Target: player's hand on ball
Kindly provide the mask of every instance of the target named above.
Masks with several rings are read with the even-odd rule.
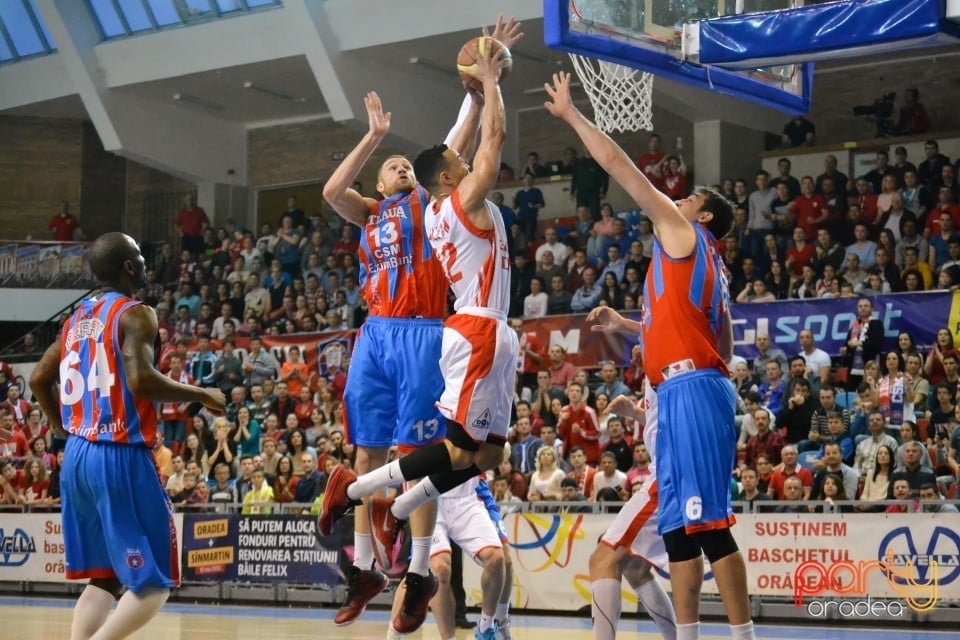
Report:
[[[508,49],[512,49],[513,45],[523,37],[524,33],[520,31],[521,24],[512,15],[504,24],[504,18],[502,13],[498,15],[494,31],[490,35],[486,26],[482,26],[482,32],[484,36],[492,37],[505,45]]]
[[[483,84],[485,84],[490,81],[498,83],[501,76],[504,59],[503,49],[501,48],[494,52],[492,47],[487,47],[483,52],[478,55],[477,62],[477,68],[474,74],[475,78]]]
[[[553,74],[553,84],[545,83],[544,87],[547,93],[554,102],[544,102],[545,107],[551,115],[560,118],[566,118],[576,112],[576,108],[573,105],[570,90],[570,74],[562,72]]]
[[[381,100],[376,92],[370,92],[365,96],[364,101],[368,113],[369,129],[370,133],[378,137],[384,137],[390,130],[391,112],[384,113],[383,110]]]

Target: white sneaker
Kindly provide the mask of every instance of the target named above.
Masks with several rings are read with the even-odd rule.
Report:
[[[508,614],[503,620],[495,623],[496,634],[497,640],[511,640],[511,620]]]
[[[401,640],[402,636],[395,630],[390,622],[388,622],[386,640]]]

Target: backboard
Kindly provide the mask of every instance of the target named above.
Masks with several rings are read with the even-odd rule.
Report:
[[[684,26],[703,20],[731,15],[737,8],[738,0],[544,0],[544,27],[546,44],[550,47],[644,70],[655,75],[770,107],[791,114],[806,113],[809,109],[813,65],[795,64],[753,69],[729,70],[714,66],[697,64],[684,59],[683,42]],[[746,3],[745,10],[758,11],[787,9],[793,0],[739,0]]]

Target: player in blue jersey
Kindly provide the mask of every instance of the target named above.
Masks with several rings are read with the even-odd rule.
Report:
[[[158,402],[201,403],[215,413],[223,413],[226,401],[222,391],[178,384],[154,369],[154,347],[157,337],[157,320],[153,309],[132,299],[133,293],[144,286],[145,265],[136,241],[122,233],[108,233],[95,240],[90,252],[90,266],[102,290],[84,301],[65,324],[61,336],[44,354],[31,375],[30,386],[55,433],[69,432],[61,474],[62,518],[67,578],[91,580],[75,605],[71,636],[72,640],[125,638],[144,625],[158,612],[179,580],[178,551],[170,504],[151,455],[156,442]],[[120,601],[113,616],[107,617],[118,596]]]
[[[585,118],[572,103],[569,74],[559,73],[544,87],[552,100],[544,105],[551,114],[564,120],[580,137],[592,157],[620,184],[653,223],[655,236],[652,262],[647,276],[642,333],[645,371],[658,396],[658,473],[659,529],[667,549],[679,640],[699,639],[700,590],[703,582],[703,555],[709,558],[735,640],[751,640],[755,637],[749,603],[745,563],[730,530],[734,521],[728,488],[736,454],[735,397],[725,364],[732,357],[733,339],[726,279],[714,243],[732,229],[732,206],[714,190],[699,188],[689,197],[675,203],[656,189],[616,143]],[[618,330],[617,314],[607,310],[595,318],[610,330]]]
[[[370,130],[336,170],[324,188],[324,198],[347,221],[360,227],[360,269],[362,292],[371,312],[360,330],[351,360],[344,400],[349,438],[357,447],[356,472],[362,474],[385,465],[390,446],[397,442],[403,454],[445,438],[445,420],[435,406],[444,385],[439,365],[442,337],[442,320],[446,312],[447,279],[427,237],[423,214],[430,197],[418,183],[409,160],[401,156],[388,157],[378,172],[377,190],[384,199],[364,198],[352,188],[362,168],[390,130],[390,113],[385,113],[376,92],[365,97]],[[348,597],[334,619],[337,625],[351,624],[362,612],[369,601],[387,586],[386,576],[372,566],[375,558],[383,568],[392,564],[391,551],[375,544],[366,500],[355,509],[354,562],[348,570]],[[399,633],[410,633],[421,625],[437,580],[429,574],[430,545],[436,514],[436,504],[433,500],[411,514],[412,552],[407,575],[405,604],[391,622]],[[446,143],[468,157],[473,156],[481,105],[478,94],[467,95],[455,126],[447,136]],[[509,45],[521,37],[518,22],[499,17],[493,35]],[[332,526],[331,513],[325,511],[318,522],[321,534],[328,535]]]

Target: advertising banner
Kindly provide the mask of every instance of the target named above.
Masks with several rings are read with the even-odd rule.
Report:
[[[900,602],[905,616],[911,610],[922,613],[943,600],[960,598],[960,513],[914,514],[783,514],[737,515],[738,523],[732,530],[746,562],[750,595],[789,597],[816,617],[830,599],[843,598],[858,602],[873,598],[890,598]],[[512,514],[505,519],[513,562],[514,581],[512,606],[516,608],[574,611],[590,605],[589,558],[599,538],[613,520],[612,514]],[[464,578],[469,604],[479,604],[481,568],[470,562],[464,562]],[[624,611],[637,605],[636,596],[624,582]],[[707,565],[704,593],[717,593],[716,583]],[[671,589],[666,568],[657,572],[667,590]]]
[[[21,513],[5,512],[0,514],[0,581],[65,582],[65,567],[63,541],[60,513]],[[182,540],[183,518],[182,514],[174,514],[178,540]]]
[[[182,571],[185,581],[234,581],[258,583],[283,583],[333,587],[339,584],[338,564],[341,552],[338,542],[317,539],[315,516],[279,515],[273,516],[249,515],[186,514],[184,528],[184,558]]]

